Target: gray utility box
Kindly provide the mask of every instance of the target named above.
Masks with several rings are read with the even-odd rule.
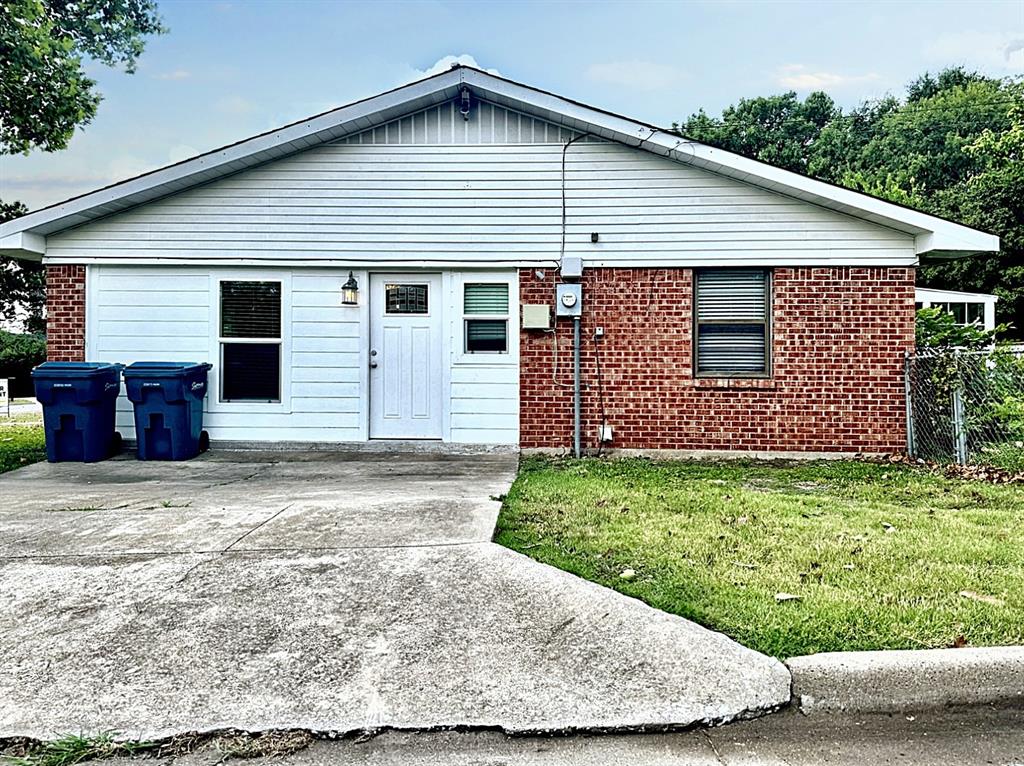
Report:
[[[550,306],[546,304],[524,304],[522,307],[522,325],[523,329],[541,329],[545,330],[550,328]]]
[[[578,283],[571,284],[560,284],[556,286],[556,315],[559,317],[577,317],[581,316],[582,306],[582,285]]]

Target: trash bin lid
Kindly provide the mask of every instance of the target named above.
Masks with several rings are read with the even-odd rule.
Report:
[[[34,368],[31,373],[33,376],[40,375],[54,375],[62,377],[84,377],[99,373],[104,373],[112,369],[121,370],[123,366],[119,364],[100,362],[61,362],[52,361],[42,363]]]
[[[207,363],[164,361],[143,361],[133,363],[124,368],[124,377],[141,376],[152,377],[175,376],[185,373],[201,370],[208,370],[212,368],[211,364]]]

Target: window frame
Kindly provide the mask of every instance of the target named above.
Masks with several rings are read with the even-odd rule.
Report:
[[[747,379],[760,380],[771,379],[773,374],[773,272],[772,268],[732,267],[716,267],[695,268],[692,272],[691,335],[692,374],[694,378],[707,379]],[[699,274],[706,272],[732,271],[730,270],[761,271],[765,277],[765,316],[763,321],[743,320],[725,320],[700,321],[698,308],[699,288]],[[701,325],[736,325],[763,326],[765,343],[765,367],[763,372],[752,373],[743,371],[705,372],[699,371],[699,337]]]
[[[213,274],[211,279],[210,336],[211,345],[209,358],[216,361],[210,375],[211,379],[209,389],[211,393],[207,400],[210,412],[290,413],[291,409],[291,272],[263,271],[244,270]],[[225,282],[276,282],[280,284],[281,296],[281,325],[279,338],[231,338],[222,336],[221,284]],[[223,343],[274,343],[279,345],[279,400],[223,399]]]
[[[460,312],[462,328],[461,353],[467,357],[503,357],[512,354],[512,346],[510,320],[512,315],[513,295],[512,287],[507,279],[481,278],[466,277],[460,283],[459,295],[461,308]],[[507,291],[508,304],[505,314],[467,314],[465,308],[466,289],[475,285],[497,285],[504,286]],[[469,322],[474,320],[487,321],[505,321],[505,351],[495,350],[472,351],[468,350],[469,334]]]

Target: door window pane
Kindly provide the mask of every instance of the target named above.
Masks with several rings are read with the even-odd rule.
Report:
[[[385,284],[385,305],[387,314],[428,314],[428,285],[422,284]]]

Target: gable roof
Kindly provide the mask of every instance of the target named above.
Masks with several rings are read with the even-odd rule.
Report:
[[[202,184],[378,126],[403,115],[456,99],[463,87],[468,87],[473,96],[582,133],[621,143],[686,164],[913,235],[917,255],[932,258],[958,257],[999,250],[999,237],[934,216],[687,139],[669,131],[589,106],[460,64],[446,72],[332,110],[44,208],[0,225],[0,254],[37,260],[45,254],[45,236]]]

